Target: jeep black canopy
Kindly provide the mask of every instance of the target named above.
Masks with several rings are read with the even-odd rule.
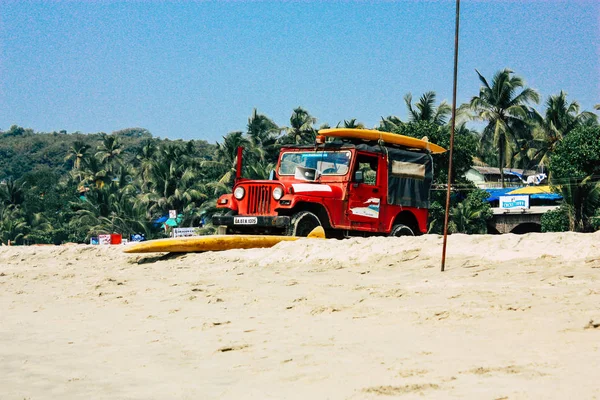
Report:
[[[421,208],[430,208],[429,196],[433,177],[433,161],[431,156],[428,152],[420,151],[411,151],[393,147],[364,144],[357,144],[356,149],[370,152],[386,154],[388,161],[387,165],[388,171],[388,204],[407,206]]]

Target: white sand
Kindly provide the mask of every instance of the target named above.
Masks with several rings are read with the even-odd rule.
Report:
[[[440,273],[441,237],[434,236],[290,242],[278,244],[275,248],[185,255],[161,259],[158,255],[125,255],[119,247],[78,246],[58,247],[0,247],[0,399],[382,399],[391,397],[441,399],[600,399],[600,233],[586,235],[569,233],[490,236],[450,236],[446,273]]]

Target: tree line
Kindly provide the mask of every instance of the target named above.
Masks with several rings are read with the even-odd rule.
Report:
[[[174,209],[181,214],[180,226],[198,226],[205,222],[205,232],[211,232],[210,217],[216,211],[215,202],[219,195],[232,191],[235,176],[237,146],[245,147],[243,177],[266,180],[276,163],[279,150],[284,145],[313,143],[318,129],[332,127],[327,124],[317,125],[317,119],[302,107],[294,109],[285,127],[254,109],[249,117],[245,130],[228,133],[214,145],[201,140],[164,140],[153,137],[145,128],[130,128],[108,134],[91,134],[56,132],[42,134],[16,125],[0,133],[0,240],[3,244],[85,242],[98,233],[144,234],[148,238],[160,237],[164,232],[156,220]],[[481,85],[480,92],[458,108],[456,122],[452,204],[450,222],[451,232],[484,233],[492,214],[484,191],[476,190],[464,177],[464,173],[474,164],[505,168],[531,169],[543,164],[549,171],[552,187],[564,197],[559,210],[543,215],[543,229],[547,231],[567,230],[592,231],[600,228],[600,129],[596,113],[581,110],[577,101],[567,101],[567,94],[562,91],[548,97],[541,112],[533,107],[541,101],[539,93],[525,86],[524,80],[508,68],[496,73],[490,81],[477,72]],[[426,92],[416,102],[409,92],[404,98],[409,119],[403,121],[397,116],[382,117],[376,129],[420,138],[427,136],[429,140],[447,148],[450,135],[450,105],[445,102],[437,103],[435,92]],[[433,190],[430,214],[430,232],[441,233],[445,198],[443,190]],[[447,182],[448,153],[434,157],[436,182],[440,187]],[[365,128],[356,118],[338,122],[336,127]],[[483,128],[479,131],[469,128],[469,121],[481,121]]]

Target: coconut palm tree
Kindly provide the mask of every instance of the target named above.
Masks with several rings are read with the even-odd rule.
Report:
[[[597,116],[593,113],[586,111],[580,112],[580,105],[575,101],[569,103],[566,98],[566,93],[562,91],[559,94],[550,96],[546,102],[546,110],[544,116],[534,110],[533,117],[538,126],[533,131],[534,139],[529,143],[533,153],[531,156],[532,160],[538,164],[549,165],[549,160],[559,142],[576,127],[597,121]]]
[[[71,172],[72,176],[77,179],[85,186],[95,185],[96,188],[101,188],[110,181],[110,179],[107,171],[100,161],[95,157],[87,157],[82,159],[82,164],[80,169]]]
[[[24,183],[20,181],[16,181],[12,179],[9,179],[0,183],[0,204],[2,204],[15,207],[21,205],[25,200],[25,194]]]
[[[86,152],[92,147],[81,140],[75,140],[69,149],[67,154],[65,157],[65,162],[72,159],[74,160],[73,165],[73,169],[79,169],[81,165],[82,159],[86,156]]]
[[[207,197],[206,190],[200,182],[200,174],[193,157],[189,156],[190,149],[174,145],[169,145],[160,149],[157,159],[150,164],[147,177],[144,186],[148,188],[149,192],[143,194],[141,198],[155,214],[161,215],[168,210],[173,209],[181,211],[191,203],[198,207]]]
[[[158,147],[152,139],[148,139],[143,142],[140,148],[136,151],[135,160],[138,171],[142,184],[148,181],[148,178],[153,161],[154,162],[158,152]]]
[[[248,120],[247,129],[247,134],[255,144],[269,145],[275,142],[277,136],[281,130],[273,121],[266,116],[258,113],[256,108],[255,108]]]
[[[380,125],[378,129],[382,131],[388,132],[392,132],[396,131],[404,124],[398,117],[394,116],[389,116],[385,118],[381,117]]]
[[[474,190],[467,195],[466,199],[458,203],[451,211],[451,221],[449,224],[449,231],[452,233],[485,234],[487,231],[487,220],[491,219],[493,215],[490,205],[484,200],[490,195],[482,190]]]
[[[567,214],[569,221],[569,231],[588,232],[593,231],[592,220],[595,216],[600,208],[600,181],[594,180],[594,176],[590,175],[580,179],[572,178],[561,179],[561,185],[557,188],[563,197],[562,206],[567,210]]]
[[[231,188],[236,174],[237,158],[237,147],[243,147],[247,149],[252,149],[252,144],[250,140],[244,136],[243,132],[238,131],[236,132],[232,132],[223,137],[223,142],[221,143],[217,142],[217,146],[215,160],[207,160],[202,162],[201,166],[207,170],[211,170],[218,177],[214,180],[221,185]]]
[[[121,154],[123,147],[118,137],[119,136],[111,135],[102,134],[102,144],[98,146],[98,151],[96,154],[101,164],[104,165],[109,172],[120,163]]]
[[[254,148],[260,151],[262,157],[270,162],[274,162],[277,160],[278,150],[276,143],[281,130],[273,121],[266,116],[258,113],[256,109],[254,109],[252,114],[248,120],[247,129],[247,134]]]
[[[294,109],[290,119],[290,126],[286,128],[286,135],[281,140],[282,144],[311,144],[315,142],[316,132],[313,126],[316,123],[317,119],[311,116],[308,111],[300,107]]]
[[[19,210],[9,207],[4,207],[0,209],[0,243],[7,245],[8,244],[20,244],[27,233],[28,229],[27,223]]]
[[[451,107],[444,101],[437,106],[435,106],[436,96],[435,92],[430,91],[423,94],[413,109],[412,100],[412,94],[410,93],[406,94],[404,98],[409,114],[411,121],[415,122],[424,121],[433,123],[437,125],[444,125],[447,121],[448,116],[451,114]]]
[[[500,170],[502,187],[504,187],[504,177],[503,168],[511,163],[519,139],[526,138],[528,131],[528,118],[533,112],[528,106],[529,102],[539,103],[539,94],[533,89],[524,87],[523,79],[514,75],[512,70],[505,69],[495,74],[490,85],[486,79],[476,70],[482,84],[479,95],[472,98],[467,107],[474,113],[471,117],[476,120],[486,121],[487,124],[483,130],[480,143],[483,147],[491,145],[498,151],[498,166]]]
[[[343,127],[343,128],[356,129],[365,129],[365,127],[363,123],[357,122],[357,119],[354,118],[349,120],[344,120]],[[340,127],[341,123],[342,122],[339,122],[336,127]]]

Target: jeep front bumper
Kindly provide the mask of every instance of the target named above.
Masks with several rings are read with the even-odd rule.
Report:
[[[243,216],[237,215],[233,216],[225,215],[214,215],[212,221],[214,226],[224,226],[236,228],[286,228],[290,223],[290,216]]]

